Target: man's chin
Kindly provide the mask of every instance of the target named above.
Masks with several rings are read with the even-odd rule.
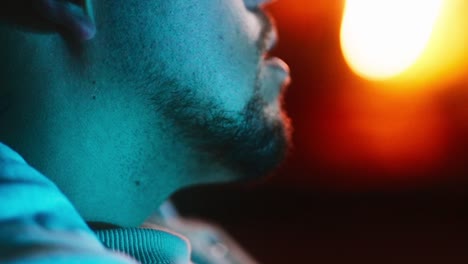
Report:
[[[226,150],[225,155],[224,163],[239,176],[239,180],[246,180],[257,179],[267,175],[276,169],[285,159],[289,153],[291,146],[291,137],[292,131],[289,117],[281,110],[273,116],[265,112],[265,104],[262,104],[261,99],[251,101],[245,111],[245,115],[244,126],[236,131],[230,141],[226,142],[223,149]]]
[[[172,120],[184,137],[199,154],[200,160],[204,163],[211,163],[217,167],[223,167],[234,174],[236,180],[256,179],[263,176],[276,169],[289,153],[291,139],[291,128],[289,119],[280,108],[280,102],[271,110],[269,104],[257,94],[247,104],[235,119],[231,114],[225,112],[217,105],[213,103],[207,103],[203,104],[201,100],[189,93],[182,93],[175,97],[169,97],[165,100],[167,107],[164,114]],[[233,180],[232,176],[227,177],[220,176],[226,173],[219,173],[220,181]],[[190,109],[201,109],[198,111],[186,111]]]
[[[266,176],[276,170],[282,163],[290,152],[291,147],[290,132],[285,126],[278,126],[279,127],[273,129],[277,131],[270,131],[271,135],[269,143],[265,142],[264,146],[260,143],[252,153],[251,157],[246,157],[250,160],[247,160],[242,164],[244,171],[243,179],[254,179]]]

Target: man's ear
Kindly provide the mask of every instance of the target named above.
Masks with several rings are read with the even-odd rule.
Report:
[[[96,26],[94,20],[94,15],[92,5],[92,0],[32,0],[40,15],[45,19],[64,29],[66,33],[79,40],[83,41],[92,39],[96,33]]]

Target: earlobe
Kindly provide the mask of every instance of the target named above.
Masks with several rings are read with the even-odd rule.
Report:
[[[37,7],[41,15],[48,20],[63,28],[64,29],[75,38],[83,41],[92,39],[96,33],[96,28],[92,6],[92,0],[80,0],[78,5],[74,0],[36,0]]]

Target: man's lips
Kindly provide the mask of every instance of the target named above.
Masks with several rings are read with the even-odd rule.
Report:
[[[290,69],[288,65],[281,59],[277,57],[271,57],[265,60],[265,62],[266,66],[272,69],[275,73],[282,81],[282,83],[289,81],[290,77]]]
[[[268,16],[266,16],[268,21],[268,26],[266,27],[270,30],[266,30],[263,36],[263,40],[264,58],[265,67],[270,69],[271,74],[275,81],[281,83],[280,88],[282,88],[288,84],[290,80],[290,70],[288,65],[284,61],[279,58],[270,56],[269,52],[274,49],[278,41],[278,33],[272,19]]]
[[[269,52],[274,49],[278,41],[278,33],[275,27],[271,25],[270,30],[267,31],[263,37],[264,37],[264,46],[263,44],[266,53]]]
[[[278,41],[278,33],[273,20],[269,14],[262,10],[258,13],[259,17],[265,23],[260,36],[259,48],[263,55],[259,76],[260,91],[267,102],[273,102],[278,101],[278,98],[290,82],[290,70],[288,65],[282,60],[276,57],[269,56],[269,52],[273,50]]]
[[[288,65],[282,60],[276,57],[271,57],[264,60],[260,76],[260,88],[265,100],[269,102],[277,101],[279,95],[283,92],[290,82],[290,70]]]

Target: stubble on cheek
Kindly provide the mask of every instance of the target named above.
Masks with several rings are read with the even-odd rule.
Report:
[[[278,166],[287,154],[290,144],[289,120],[283,113],[273,118],[265,115],[266,104],[256,91],[255,94],[240,113],[236,115],[223,111],[221,106],[212,101],[203,100],[193,91],[193,87],[182,87],[176,80],[167,80],[159,84],[169,87],[163,92],[154,94],[151,99],[151,107],[162,115],[167,121],[167,125],[177,137],[184,141],[199,154],[199,158],[205,162],[216,163],[225,167],[239,175],[239,179],[252,179],[266,174]]]

